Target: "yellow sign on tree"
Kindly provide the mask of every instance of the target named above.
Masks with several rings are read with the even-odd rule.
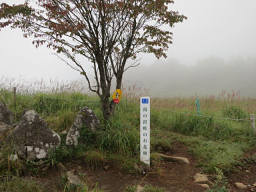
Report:
[[[112,97],[114,102],[114,103],[118,104],[119,103],[121,99],[122,93],[121,89],[117,89],[114,93]]]

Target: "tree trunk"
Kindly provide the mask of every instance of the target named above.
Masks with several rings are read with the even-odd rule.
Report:
[[[121,74],[118,78],[117,76],[116,83],[116,89],[121,89],[122,83],[122,76]],[[115,111],[116,106],[117,104],[113,102],[113,99],[110,103],[110,114],[113,115]]]
[[[101,103],[102,107],[103,117],[105,121],[108,121],[111,115],[110,104],[109,97],[105,97],[101,99]]]
[[[103,94],[107,96],[102,96],[101,98],[101,102],[103,114],[103,117],[105,121],[108,121],[110,117],[114,114],[116,107],[117,103],[116,105],[110,97],[111,96],[110,93],[104,93],[106,94]],[[119,76],[120,77],[116,79],[116,89],[121,89],[122,81],[122,76],[123,75]]]
[[[122,84],[122,80],[123,74],[122,74],[118,76],[117,75],[116,84],[116,89],[121,89]]]

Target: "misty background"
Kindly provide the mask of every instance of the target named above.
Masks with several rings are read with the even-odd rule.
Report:
[[[140,61],[141,65],[137,68],[133,68],[126,73],[124,79],[124,85],[135,85],[142,88],[147,89],[150,96],[169,97],[173,96],[218,95],[224,90],[229,92],[236,91],[242,96],[256,97],[255,75],[256,63],[256,24],[255,20],[256,16],[256,0],[190,0],[176,0],[172,8],[187,16],[188,20],[178,24],[172,29],[173,35],[173,42],[168,51],[168,58],[158,60],[152,55],[142,55]],[[71,69],[55,56],[53,55],[52,51],[44,47],[36,49],[32,44],[30,39],[24,39],[20,30],[13,30],[7,28],[0,31],[0,82],[7,79],[19,81],[49,81],[49,79],[59,81],[71,81],[78,80],[82,83],[86,83],[79,74]],[[0,3],[6,3],[15,4],[24,2],[24,0],[0,0]]]
[[[220,96],[225,92],[230,94],[235,93],[240,96],[245,97],[256,97],[256,88],[255,84],[256,80],[256,58],[250,58],[246,59],[242,58],[234,58],[230,60],[225,60],[221,58],[213,57],[201,60],[192,66],[183,65],[177,60],[170,60],[163,62],[155,62],[154,64],[147,67],[141,67],[128,73],[125,81],[131,85],[135,83],[137,87],[143,87],[147,89],[150,95],[157,97],[169,97],[167,96],[176,97],[199,96],[212,96],[210,95]]]

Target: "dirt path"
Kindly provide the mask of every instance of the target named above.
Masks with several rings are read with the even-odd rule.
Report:
[[[228,176],[229,187],[230,191],[235,192],[256,192],[256,149],[254,149],[246,154],[242,162],[243,164],[243,166],[237,166],[234,172]],[[237,181],[238,182],[242,183],[248,187],[245,189],[239,189],[234,185]]]
[[[157,186],[165,189],[166,192],[202,192],[207,190],[195,183],[193,178],[196,173],[200,173],[200,169],[196,167],[196,161],[188,152],[187,148],[183,144],[176,143],[172,151],[165,154],[170,155],[174,155],[188,158],[191,164],[185,164],[183,163],[162,161],[160,165],[156,168],[151,170],[145,175],[134,175],[121,173],[118,169],[110,166],[107,170],[101,169],[95,170],[95,171],[87,169],[78,162],[72,162],[65,165],[68,170],[74,170],[77,175],[82,175],[87,184],[93,189],[96,185],[105,192],[124,192],[127,186],[132,185],[138,185],[143,186],[149,184],[153,186]],[[252,187],[256,182],[256,150],[247,153],[243,161],[245,166],[238,166],[234,172],[228,176],[228,189],[232,192],[256,192],[256,187]],[[35,180],[39,181],[43,187],[49,191],[61,191],[61,175],[59,171],[55,169],[51,169],[45,176],[39,178],[35,178]],[[240,182],[246,185],[248,189],[238,189],[233,183]],[[255,156],[255,160],[251,159]],[[208,183],[210,187],[212,185]]]
[[[177,143],[173,148],[174,150],[166,155],[172,155],[184,157],[188,158],[191,164],[187,164],[175,162],[166,162],[162,161],[159,167],[151,170],[144,176],[140,175],[130,175],[124,174],[118,171],[111,168],[106,171],[102,170],[92,171],[85,171],[89,183],[93,184],[98,183],[98,186],[106,192],[120,192],[124,191],[127,186],[132,185],[139,185],[143,186],[149,184],[153,186],[157,186],[163,188],[168,192],[200,192],[206,190],[194,182],[193,176],[201,171],[196,167],[196,162],[188,152],[185,146]]]

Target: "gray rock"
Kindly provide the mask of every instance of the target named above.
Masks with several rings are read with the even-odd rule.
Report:
[[[79,177],[72,172],[74,171],[67,171],[66,175],[69,183],[75,185],[83,185],[83,183]]]
[[[78,144],[78,140],[80,136],[80,132],[82,128],[85,128],[92,132],[95,132],[98,128],[100,124],[100,122],[92,110],[87,107],[83,107],[77,115],[74,122],[67,135],[66,140],[66,145],[72,145],[77,146]]]
[[[0,122],[3,122],[10,125],[13,121],[13,113],[9,110],[5,104],[0,102]]]
[[[190,163],[189,159],[185,157],[171,156],[159,153],[155,153],[160,157],[165,160],[167,160],[179,162],[186,164],[190,164]]]
[[[194,176],[194,182],[197,183],[201,183],[208,182],[209,181],[207,175],[202,174],[198,173]]]
[[[13,143],[18,156],[24,159],[29,160],[35,160],[44,159],[48,157],[48,153],[53,149],[59,146],[61,142],[61,138],[57,133],[50,129],[48,127],[46,123],[34,110],[30,110],[25,113],[21,120],[17,125],[11,135],[9,140]]]

